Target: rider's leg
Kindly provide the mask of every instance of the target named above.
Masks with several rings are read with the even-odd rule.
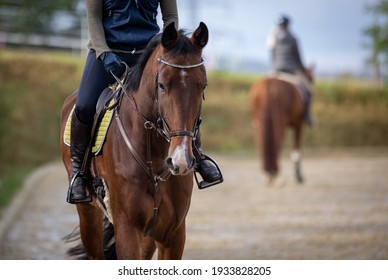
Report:
[[[88,174],[83,174],[79,179],[74,175],[79,174],[85,157],[90,156],[85,154],[89,144],[91,136],[91,130],[95,114],[97,101],[102,91],[109,85],[115,83],[115,79],[106,71],[101,61],[97,59],[95,50],[90,50],[87,57],[84,70],[81,81],[80,88],[78,92],[75,109],[73,114],[70,137],[70,151],[73,170],[73,176],[69,186],[68,196],[67,201],[71,203],[80,203],[90,201],[90,196],[87,195],[86,187]],[[139,54],[118,54],[126,62],[128,66],[133,66],[138,59]],[[83,171],[86,173],[89,167],[85,166]]]
[[[305,122],[306,123],[311,126],[315,126],[315,122],[311,115],[311,105],[313,97],[313,90],[311,82],[308,80],[305,74],[298,72],[297,74],[301,82],[300,90],[302,91],[303,95],[304,103],[303,118]]]
[[[303,116],[304,120],[309,126],[313,127],[315,126],[315,122],[311,115],[311,109],[312,97],[312,93],[310,90],[306,89],[305,88],[306,92],[306,100],[304,108]]]
[[[86,151],[90,142],[92,126],[97,102],[100,94],[106,87],[109,83],[113,83],[113,78],[106,72],[102,63],[96,59],[95,51],[91,50],[87,57],[84,70],[82,77],[72,118],[70,137],[70,153],[72,165],[72,178],[70,182],[67,199],[68,203],[82,203],[91,201],[91,196],[87,194],[86,186],[88,182],[88,167],[84,167],[81,171]],[[82,172],[87,174],[81,174]]]
[[[72,168],[72,178],[70,182],[68,194],[67,198],[67,202],[72,203],[82,203],[91,201],[91,197],[87,194],[86,187],[88,181],[87,174],[82,174],[82,167],[85,156],[85,153],[88,147],[90,141],[91,133],[91,129],[92,125],[83,123],[80,121],[77,115],[76,110],[74,110],[72,116],[71,123],[70,142],[71,140],[70,149],[70,153]]]

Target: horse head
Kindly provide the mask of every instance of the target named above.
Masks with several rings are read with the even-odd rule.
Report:
[[[315,82],[314,81],[314,76],[315,64],[311,64],[308,68],[307,66],[304,71],[307,78],[310,82],[311,83]]]
[[[170,143],[166,162],[168,167],[173,175],[186,175],[192,170],[195,164],[195,158],[193,154],[193,141],[197,135],[198,129],[197,125],[201,112],[202,102],[204,95],[204,91],[207,85],[207,80],[206,71],[202,57],[202,50],[206,45],[208,41],[208,28],[202,21],[199,26],[189,38],[182,33],[177,31],[173,23],[167,26],[163,32],[161,40],[161,51],[158,58],[157,91],[157,96],[159,123]]]

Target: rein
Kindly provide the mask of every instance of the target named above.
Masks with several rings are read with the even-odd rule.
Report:
[[[121,90],[123,90],[125,94],[128,98],[132,106],[135,110],[141,117],[144,121],[144,127],[147,131],[146,142],[147,150],[147,159],[143,160],[141,156],[136,150],[130,139],[127,134],[124,127],[119,114],[119,106],[114,107],[114,115],[121,135],[127,147],[134,157],[135,159],[147,174],[151,181],[152,186],[155,188],[159,182],[167,180],[171,173],[167,168],[160,174],[154,174],[153,169],[151,157],[151,130],[154,129],[160,133],[155,123],[147,119],[146,116],[139,111],[136,103],[134,98],[127,92],[123,83],[120,79],[111,72],[112,75],[115,79],[119,85]],[[156,192],[154,189],[150,189],[152,196]]]

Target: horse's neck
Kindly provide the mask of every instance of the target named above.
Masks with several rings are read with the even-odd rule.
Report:
[[[143,149],[143,154],[146,150],[146,141],[150,141],[152,152],[153,155],[163,153],[167,154],[168,145],[164,138],[157,134],[156,129],[145,129],[150,126],[146,125],[147,120],[156,125],[158,114],[157,116],[156,90],[156,71],[147,71],[149,72],[144,72],[138,89],[134,93],[128,92],[122,101],[120,111],[122,111],[120,114],[123,119],[124,126],[129,137],[139,149]],[[151,140],[147,140],[149,135]]]
[[[153,65],[153,60],[157,61],[152,56],[149,63],[146,66],[143,72],[140,82],[139,87],[135,93],[134,92],[134,97],[138,105],[139,109],[147,118],[152,119],[156,118],[156,110],[157,110],[155,102],[157,86],[157,65]]]
[[[150,92],[147,92],[138,90],[138,91],[131,93],[127,93],[123,98],[120,107],[120,115],[123,120],[124,126],[129,130],[134,130],[134,133],[138,133],[142,134],[144,129],[144,125],[146,121],[156,122],[157,115],[154,103]],[[136,128],[140,127],[140,129]]]
[[[131,105],[130,98],[124,98],[120,110],[120,118],[124,128],[126,136],[122,135],[122,132],[118,131],[118,135],[121,134],[120,138],[124,139],[127,137],[132,146],[135,151],[131,151],[130,147],[128,152],[137,154],[145,164],[149,161],[152,163],[155,172],[159,172],[165,168],[164,161],[168,153],[168,142],[162,137],[158,133],[155,129],[146,125],[146,121],[139,112],[134,107],[133,102]],[[153,122],[155,120],[149,120]]]
[[[158,72],[157,57],[161,55],[156,50],[153,55],[149,58],[147,65],[146,65],[141,78],[138,89],[131,95],[132,101],[128,97],[124,105],[130,109],[128,120],[130,123],[130,130],[132,130],[132,138],[135,138],[144,148],[147,137],[147,133],[149,133],[151,146],[153,155],[158,154],[167,154],[168,144],[156,131],[155,129],[147,130],[145,127],[145,123],[149,121],[156,125],[158,116],[157,91],[157,78]]]

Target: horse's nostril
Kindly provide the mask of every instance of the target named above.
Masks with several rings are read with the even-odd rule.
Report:
[[[168,158],[167,158],[166,162],[167,166],[171,169],[172,166],[173,168],[172,158],[170,157]]]
[[[167,159],[166,162],[167,166],[171,171],[175,173],[179,171],[179,168],[173,164],[172,158],[171,157]]]

